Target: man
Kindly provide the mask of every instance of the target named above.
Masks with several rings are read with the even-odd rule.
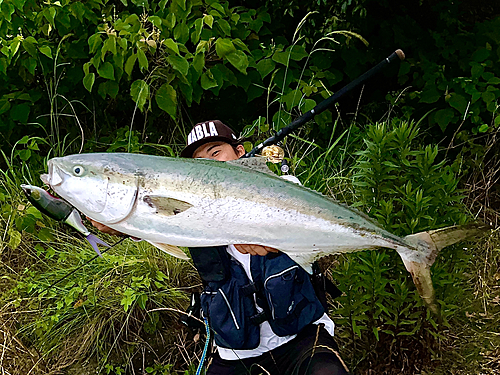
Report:
[[[342,375],[348,372],[338,353],[338,348],[333,338],[334,324],[326,314],[324,306],[317,297],[308,274],[285,254],[268,247],[249,244],[236,244],[227,246],[207,248],[190,248],[193,261],[203,281],[205,289],[201,297],[203,315],[208,318],[210,327],[214,334],[216,350],[209,361],[207,375],[244,374],[299,375]],[[224,162],[238,159],[245,154],[244,147],[238,140],[233,130],[217,120],[196,124],[188,136],[186,147],[180,155],[187,158],[206,158]],[[111,234],[118,233],[98,223],[92,222],[97,228]]]

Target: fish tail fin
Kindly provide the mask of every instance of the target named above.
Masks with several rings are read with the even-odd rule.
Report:
[[[402,258],[406,268],[411,274],[417,290],[421,297],[432,312],[439,316],[440,310],[435,296],[435,292],[432,281],[430,269],[441,249],[469,238],[477,236],[486,232],[490,227],[483,224],[467,224],[469,225],[453,226],[435,230],[422,232],[406,236],[404,241],[415,247],[418,251],[398,251]]]
[[[102,255],[98,248],[98,245],[101,245],[107,247],[111,247],[111,246],[96,236],[92,234],[90,234],[85,237],[92,247],[97,254],[98,255],[102,258]]]

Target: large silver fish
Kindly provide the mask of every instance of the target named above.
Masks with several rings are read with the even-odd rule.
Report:
[[[200,159],[183,159],[134,154],[106,153],[73,155],[48,160],[48,174],[41,177],[58,194],[87,216],[114,229],[134,237],[141,238],[178,257],[186,257],[184,253],[168,245],[196,247],[235,244],[257,244],[280,249],[308,271],[313,261],[325,255],[388,247],[397,251],[414,280],[419,293],[432,311],[439,312],[431,279],[430,269],[440,249],[482,231],[478,226],[454,227],[411,235],[401,238],[384,230],[364,215],[316,192],[273,175],[259,158],[244,159],[228,162]]]

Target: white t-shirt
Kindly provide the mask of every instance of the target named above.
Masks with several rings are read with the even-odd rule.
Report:
[[[296,335],[285,336],[281,337],[276,335],[272,330],[268,321],[266,321],[260,324],[260,343],[257,348],[249,350],[240,350],[217,347],[220,357],[226,360],[234,360],[253,357],[256,357],[262,354],[278,347],[282,345],[296,337]],[[250,254],[241,254],[233,245],[229,245],[227,249],[228,253],[242,265],[250,281],[253,281],[250,269]],[[321,318],[314,322],[314,324],[324,323],[326,329],[333,337],[335,324],[325,313]],[[256,307],[259,312],[263,310],[256,304]]]

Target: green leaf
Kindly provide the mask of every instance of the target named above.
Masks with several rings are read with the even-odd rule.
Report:
[[[56,14],[56,9],[53,7],[49,7],[51,8],[45,8],[43,12],[44,17],[47,19],[52,26],[53,27],[55,27],[54,21]]]
[[[19,156],[22,161],[28,161],[31,156],[31,150],[27,149],[24,149],[19,152]]]
[[[235,51],[226,55],[227,60],[237,69],[244,74],[246,74],[246,69],[248,66],[248,59],[246,55],[243,51]]]
[[[175,13],[169,13],[165,18],[165,22],[167,27],[171,30],[175,27],[176,22],[176,18]]]
[[[179,55],[179,49],[177,44],[173,39],[169,38],[163,42],[167,48],[171,49],[172,50],[178,55]]]
[[[95,81],[95,74],[93,73],[88,73],[90,74],[86,74],[83,80],[84,87],[90,92],[91,92],[93,85]]]
[[[500,78],[498,77],[493,77],[489,79],[487,83],[493,85],[495,85],[500,84]]]
[[[46,46],[42,46],[38,47],[39,51],[46,56],[52,59],[52,55],[51,48],[49,46],[45,45]]]
[[[270,73],[274,70],[275,66],[275,62],[270,59],[261,59],[256,65],[257,70],[260,74],[262,79],[263,79]]]
[[[137,80],[132,83],[131,88],[131,96],[134,101],[137,105],[140,110],[142,111],[146,102],[149,97],[149,94],[150,90],[149,86],[145,81],[141,80]]]
[[[205,65],[205,57],[203,53],[199,53],[198,55],[197,53],[193,59],[193,63],[192,64],[195,70],[200,74],[203,72],[203,69]]]
[[[155,95],[155,99],[160,109],[161,109],[168,113],[174,120],[176,119],[177,103],[177,95],[175,89],[169,84],[163,84],[157,91]]]
[[[217,86],[217,82],[216,80],[211,73],[210,70],[207,70],[207,72],[204,72],[201,77],[201,86],[204,90],[208,90],[209,89]]]
[[[490,91],[486,91],[482,93],[482,99],[487,103],[493,102],[495,99],[496,98],[494,93]]]
[[[480,64],[476,63],[472,62],[474,63],[471,63],[471,74],[472,78],[478,78],[482,75],[484,71],[484,67]]]
[[[293,90],[291,91],[285,95],[281,96],[280,101],[280,102],[285,103],[285,107],[287,111],[289,111],[294,107],[298,105],[301,99],[302,95],[300,91],[298,90]]]
[[[117,52],[116,47],[116,37],[115,37],[112,35],[110,35],[108,39],[106,39],[102,48],[101,55],[101,59],[104,60],[105,55],[107,51],[111,52],[115,56]]]
[[[1,11],[7,21],[10,22],[12,21],[12,15],[15,11],[14,5],[9,2],[0,2],[0,5]]]
[[[290,47],[291,50],[290,55],[290,59],[297,61],[299,61],[308,56],[308,54],[305,49],[305,46],[301,45],[295,45]]]
[[[435,87],[430,87],[432,88],[423,91],[421,95],[420,102],[425,103],[434,103],[439,100],[442,94],[437,91]]]
[[[480,62],[482,62],[488,58],[490,54],[490,52],[488,49],[484,48],[480,48],[474,52],[472,56],[472,60],[479,63]]]
[[[189,30],[188,26],[184,23],[179,23],[174,29],[173,35],[176,40],[182,44],[185,44],[189,39]]]
[[[116,98],[116,97],[119,91],[119,85],[116,81],[107,80],[99,85],[98,93],[104,100],[108,94],[111,98]]]
[[[289,59],[289,54],[290,53],[277,51],[273,54],[272,59],[273,61],[277,62],[286,66],[288,65]]]
[[[27,0],[14,0],[12,1],[17,8],[22,12],[23,10],[24,5],[26,1]]]
[[[436,121],[440,127],[443,132],[446,128],[454,116],[454,112],[452,109],[448,108],[449,109],[442,109],[436,112],[435,117],[434,117]]]
[[[148,19],[155,27],[160,28],[161,28],[162,24],[162,19],[160,17],[156,16],[149,16]]]
[[[11,104],[10,104],[9,100],[5,99],[0,99],[0,114],[2,114],[6,112],[11,108]]]
[[[181,9],[185,11],[186,9],[186,0],[173,0],[174,3]]]
[[[218,38],[216,41],[216,50],[217,54],[220,58],[224,58],[227,54],[237,51],[233,43],[230,39],[226,38]]]
[[[478,130],[480,133],[484,133],[488,131],[489,127],[487,124],[485,124],[481,125],[478,129]]]
[[[97,33],[88,38],[89,52],[93,54],[94,53],[95,53],[102,43],[101,35]]]
[[[230,36],[231,34],[231,27],[228,22],[224,19],[220,19],[216,21],[218,25],[222,31],[226,36]]]
[[[36,43],[37,45],[37,40],[31,36],[30,36],[26,38],[22,41],[23,48],[33,57],[36,57],[38,52],[35,46]]]
[[[142,71],[147,70],[149,65],[148,62],[147,58],[144,52],[141,48],[137,48],[137,55],[139,66],[141,70]]]
[[[188,62],[184,57],[176,55],[171,55],[167,56],[166,61],[176,70],[184,76],[186,76],[188,72],[189,67],[189,63]]]
[[[468,102],[464,97],[458,94],[452,92],[451,96],[448,101],[451,107],[455,108],[457,110],[462,114],[464,114],[467,108]]]
[[[224,8],[220,4],[216,2],[213,2],[209,5],[214,9],[215,9],[221,13],[221,14],[225,14],[225,12]]]
[[[114,78],[114,68],[112,64],[108,62],[104,62],[106,63],[101,64],[97,70],[97,74],[98,73],[100,77],[107,79],[113,80]]]
[[[301,111],[304,113],[309,111],[315,107],[316,105],[316,101],[312,99],[306,99],[304,102],[303,107],[302,105]]]
[[[130,76],[132,73],[133,68],[137,59],[137,54],[134,53],[128,58],[125,64],[125,72]]]
[[[250,51],[246,44],[238,38],[234,38],[233,41],[234,45],[247,52],[250,53]]]
[[[12,108],[10,112],[10,116],[13,121],[16,121],[22,123],[27,123],[30,111],[30,107],[26,104],[18,104],[20,105],[16,105],[12,106]]]
[[[38,64],[37,61],[37,59],[33,57],[29,57],[29,58],[22,61],[22,65],[26,67],[28,70],[30,74],[34,75],[35,73],[36,68]]]
[[[199,18],[194,21],[195,30],[191,35],[191,42],[194,44],[198,43],[198,42],[200,38],[203,27],[203,19],[201,18]]]
[[[204,15],[203,20],[205,24],[211,28],[213,27],[213,23],[214,19],[212,15]]]
[[[21,243],[22,237],[20,232],[14,230],[10,230],[9,233],[9,239],[8,246],[13,250],[15,250]]]

